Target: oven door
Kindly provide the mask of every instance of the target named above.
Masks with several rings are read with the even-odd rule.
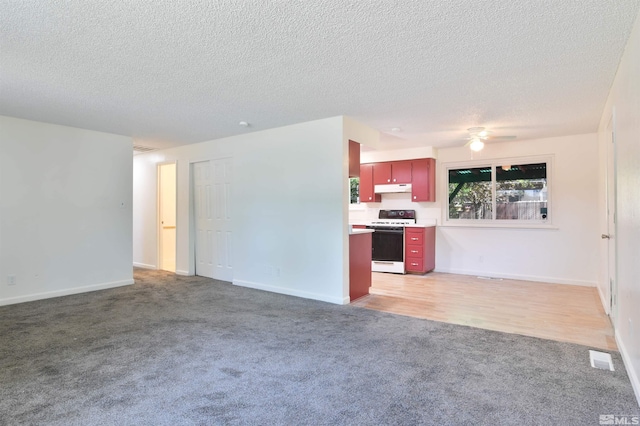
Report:
[[[369,226],[366,228],[374,229],[372,236],[372,261],[395,262],[404,262],[404,227],[391,227]]]

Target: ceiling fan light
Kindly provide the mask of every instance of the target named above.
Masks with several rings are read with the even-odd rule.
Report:
[[[469,147],[471,150],[477,152],[483,149],[484,145],[484,144],[480,139],[476,138],[474,138],[470,144]]]

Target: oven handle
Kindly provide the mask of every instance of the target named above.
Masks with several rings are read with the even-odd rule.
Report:
[[[368,229],[374,229],[374,232],[386,234],[404,234],[404,230],[402,229],[396,230],[392,230],[380,228],[378,228],[373,227]]]

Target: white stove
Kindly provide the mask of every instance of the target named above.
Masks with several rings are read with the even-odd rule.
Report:
[[[404,256],[404,226],[416,224],[415,214],[415,210],[380,210],[377,220],[372,221],[367,227],[375,229],[372,238],[372,271],[379,272],[405,273]]]
[[[384,226],[399,226],[415,224],[417,220],[413,219],[378,219],[369,223],[373,226],[379,225]]]

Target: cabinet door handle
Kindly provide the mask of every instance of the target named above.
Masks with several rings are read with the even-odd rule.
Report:
[[[371,198],[373,197],[369,197],[369,200],[373,199]]]
[[[398,180],[394,179],[392,180],[395,182]]]
[[[411,239],[412,241],[416,241],[419,239],[415,237],[412,237]]]
[[[411,263],[412,266],[418,266],[418,264],[416,263]]]
[[[418,253],[418,251],[416,250],[411,250],[411,253]]]
[[[390,179],[387,179],[387,182],[390,182]]]
[[[416,196],[412,197],[415,199],[418,197]]]

